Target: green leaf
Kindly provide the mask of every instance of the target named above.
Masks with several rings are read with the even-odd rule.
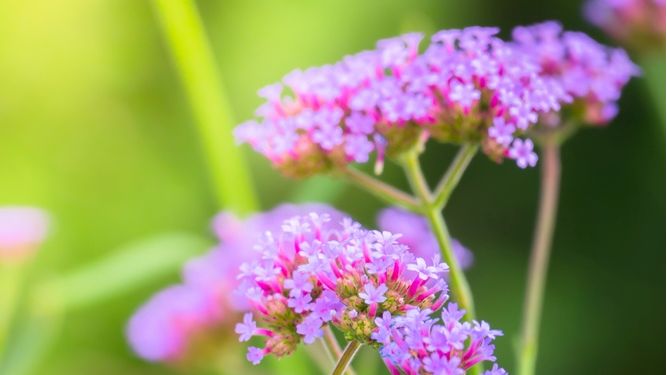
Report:
[[[60,301],[53,301],[66,310],[71,310],[85,307],[131,290],[155,279],[169,274],[180,268],[186,260],[202,252],[211,246],[210,242],[200,237],[189,234],[164,234],[128,245],[112,253],[105,258],[48,282],[38,290],[38,298],[43,300],[56,298]]]

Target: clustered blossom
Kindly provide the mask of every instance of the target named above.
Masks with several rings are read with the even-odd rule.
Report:
[[[381,211],[377,219],[378,226],[380,230],[401,234],[398,242],[407,246],[414,255],[426,259],[431,259],[434,255],[441,254],[437,240],[433,234],[427,221],[423,216],[407,211],[397,207],[391,207]],[[465,270],[471,266],[474,258],[473,253],[461,244],[458,240],[451,238],[451,243],[453,252],[461,268]]]
[[[396,154],[429,137],[446,142],[484,142],[486,152],[495,159],[507,157],[515,136],[522,133],[536,122],[540,113],[560,110],[560,104],[570,99],[556,81],[543,81],[539,75],[539,66],[517,56],[509,44],[496,37],[499,29],[490,27],[470,27],[460,30],[444,30],[436,33],[423,53],[418,50],[423,34],[413,33],[379,41],[376,49],[348,56],[335,64],[290,72],[281,82],[264,88],[258,93],[267,100],[256,113],[261,119],[247,122],[236,128],[236,137],[264,155],[286,174],[299,176],[312,174],[352,162],[365,163],[375,154],[377,164],[381,165],[386,154]],[[493,124],[498,127],[492,131],[488,130]],[[502,136],[496,136],[496,131],[502,131]]]
[[[559,23],[551,21],[529,26],[515,28],[513,32],[514,49],[526,59],[532,60],[541,67],[540,74],[544,81],[551,81],[553,85],[561,87],[575,102],[569,107],[580,116],[579,121],[592,124],[605,124],[615,117],[618,111],[617,104],[623,88],[632,77],[639,74],[639,70],[632,62],[624,50],[617,48],[610,48],[600,44],[584,33],[564,31]],[[532,150],[532,145],[519,142],[515,148],[518,155],[527,155],[528,149]],[[519,156],[511,157],[518,161],[532,166],[538,160]],[[546,125],[557,125],[561,120],[542,121]]]
[[[49,219],[47,214],[42,210],[34,207],[14,206],[0,207],[0,262],[18,262],[30,256],[41,244],[44,240],[47,234],[49,225]]]
[[[191,359],[205,345],[225,339],[225,331],[236,321],[238,316],[249,308],[245,297],[238,294],[239,281],[236,277],[240,264],[253,259],[257,254],[251,250],[264,231],[274,231],[279,229],[286,218],[315,210],[340,220],[343,214],[325,205],[313,204],[298,205],[284,204],[268,212],[254,215],[243,221],[228,213],[220,213],[213,221],[213,229],[221,243],[206,253],[187,262],[183,268],[183,282],[166,288],[153,296],[136,312],[128,323],[127,332],[128,339],[135,352],[143,358],[151,361],[180,362]]]
[[[448,268],[436,255],[430,262],[415,256],[396,240],[400,236],[385,232],[366,230],[348,218],[334,224],[326,214],[311,213],[286,220],[280,232],[267,232],[264,239],[258,246],[260,253],[259,260],[242,264],[240,273],[241,289],[254,308],[236,328],[243,342],[253,335],[266,337],[265,348],[250,347],[247,359],[256,364],[267,354],[282,356],[292,353],[300,342],[310,344],[323,335],[323,327],[329,323],[342,331],[347,339],[372,344],[371,334],[375,329],[375,317],[387,313],[393,315],[402,314],[413,307],[438,310],[447,299],[446,283],[441,279]],[[263,328],[257,328],[256,318]]]
[[[300,342],[310,344],[323,335],[325,326],[331,324],[342,332],[347,340],[378,346],[383,346],[401,331],[399,323],[404,315],[406,319],[414,316],[414,312],[423,312],[422,317],[442,308],[448,299],[447,286],[443,278],[449,268],[435,255],[430,262],[414,255],[399,240],[400,236],[387,232],[367,230],[346,217],[338,225],[323,226],[332,222],[326,214],[311,213],[286,220],[280,232],[267,232],[264,239],[257,248],[261,253],[260,260],[243,264],[239,276],[242,281],[240,289],[248,298],[253,308],[236,327],[240,341],[249,341],[254,335],[266,338],[264,347],[250,346],[246,359],[256,365],[267,355],[283,356],[291,354]],[[460,372],[481,361],[493,361],[493,347],[489,341],[500,332],[488,330],[486,323],[458,323],[462,315],[456,317],[456,327],[448,325],[458,337],[432,336],[440,338],[438,350],[444,351],[448,342],[455,346],[442,355],[456,355],[464,359],[457,365]],[[459,335],[461,342],[472,339],[468,349],[460,354],[458,345]],[[411,355],[410,348],[402,348],[407,350],[404,354]],[[387,353],[385,359],[396,358]]]
[[[666,11],[665,0],[589,0],[586,4],[584,9],[586,17],[594,24],[619,41],[640,48],[653,47],[664,48],[665,40],[665,15]]]
[[[462,375],[471,367],[483,361],[495,361],[493,340],[503,332],[492,330],[486,322],[460,322],[465,313],[454,303],[449,303],[440,313],[440,319],[433,318],[434,312],[429,309],[410,308],[404,315],[392,316],[387,313],[375,320],[377,328],[371,337],[380,344],[380,353],[392,375],[409,374],[427,374]],[[506,375],[506,371],[494,364],[492,369],[484,372],[484,375]]]

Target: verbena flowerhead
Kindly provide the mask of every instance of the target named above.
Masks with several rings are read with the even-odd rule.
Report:
[[[348,56],[335,64],[291,72],[279,83],[263,88],[259,93],[266,101],[257,112],[259,119],[244,123],[236,129],[236,137],[267,157],[275,166],[288,175],[301,176],[323,172],[352,163],[365,163],[375,156],[377,166],[382,165],[385,155],[395,155],[430,137],[445,142],[482,142],[488,155],[497,160],[508,156],[513,139],[535,123],[540,113],[559,110],[561,103],[569,100],[569,96],[553,80],[545,81],[538,75],[539,66],[517,56],[510,46],[495,36],[499,29],[483,27],[471,27],[460,30],[444,30],[434,34],[424,52],[420,53],[421,34],[414,33],[379,41],[376,49]],[[502,136],[494,135],[501,130]]]
[[[380,344],[380,353],[392,374],[428,374],[463,375],[471,366],[484,361],[495,362],[493,340],[503,333],[499,331],[491,329],[486,322],[460,322],[465,312],[454,303],[449,303],[435,318],[432,310],[415,308],[407,311],[404,315],[398,316],[385,315],[376,319],[377,328],[372,337]],[[485,372],[484,375],[507,375],[505,371],[494,364],[493,368]]]
[[[208,348],[227,343],[231,329],[243,311],[249,308],[245,297],[238,295],[239,281],[236,276],[240,265],[245,261],[260,260],[252,248],[265,231],[278,231],[286,218],[316,210],[340,220],[343,214],[328,206],[316,204],[292,205],[285,204],[265,213],[256,214],[242,221],[229,213],[220,213],[213,221],[213,229],[221,243],[208,252],[187,262],[183,268],[183,283],[166,288],[153,296],[135,313],[128,324],[127,331],[128,340],[137,354],[148,361],[181,362],[196,360],[206,354]]]
[[[292,353],[299,343],[311,344],[323,335],[323,327],[329,323],[341,330],[347,339],[372,344],[371,334],[377,329],[375,319],[386,314],[401,315],[413,308],[438,310],[447,299],[446,283],[441,278],[449,268],[436,257],[429,260],[417,257],[396,240],[400,237],[389,232],[369,231],[347,218],[333,223],[328,215],[313,212],[307,215],[297,216],[285,221],[280,231],[266,233],[263,241],[258,244],[258,260],[243,264],[240,269],[241,290],[248,298],[253,310],[235,327],[241,341],[247,341],[253,336],[265,337],[264,347],[250,347],[247,358],[257,365],[265,355],[271,354],[280,357]]]
[[[40,209],[32,207],[10,206],[0,207],[0,263],[7,263],[19,262],[25,259],[34,253],[44,240],[47,234],[49,225],[49,219],[47,214]]]
[[[439,245],[426,219],[422,216],[397,207],[391,207],[381,211],[377,219],[379,230],[402,234],[398,242],[405,245],[417,256],[426,259],[430,259],[434,256],[440,254]],[[466,269],[472,265],[474,258],[473,253],[460,243],[457,239],[451,238],[451,243],[454,254],[461,268]]]
[[[622,43],[639,49],[644,48],[658,48],[664,51],[665,41],[665,0],[589,0],[585,6],[584,11],[588,20]]]
[[[553,114],[543,117],[541,123],[547,126],[555,126],[569,120],[596,125],[606,123],[615,117],[618,111],[617,104],[623,88],[632,77],[639,74],[639,70],[622,49],[605,47],[583,33],[564,31],[559,23],[551,21],[529,26],[516,27],[513,32],[514,48],[526,59],[531,60],[540,66],[539,73],[543,80],[563,88],[572,99],[572,104],[564,108],[563,114]]]

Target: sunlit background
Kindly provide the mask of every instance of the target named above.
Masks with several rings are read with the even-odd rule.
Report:
[[[193,234],[213,241],[208,222],[219,209],[209,179],[191,111],[150,2],[133,0],[3,0],[0,4],[0,204],[38,205],[51,213],[54,226],[31,271],[35,284],[101,259],[117,249],[155,235]],[[564,146],[562,196],[545,307],[538,374],[608,374],[653,373],[663,369],[664,340],[665,184],[664,49],[655,54],[632,55],[646,73],[629,84],[620,103],[620,115],[608,128],[584,130]],[[260,101],[255,91],[291,70],[335,61],[345,54],[373,47],[376,40],[408,31],[434,32],[439,29],[475,25],[497,25],[507,35],[513,26],[551,19],[559,20],[569,29],[585,31],[607,44],[614,43],[584,19],[579,0],[545,2],[522,0],[419,1],[353,0],[304,1],[233,0],[197,2],[219,66],[236,122],[249,118]],[[506,333],[496,341],[498,361],[511,371],[523,294],[523,284],[536,206],[539,170],[521,171],[512,163],[497,165],[483,157],[477,157],[445,212],[453,234],[475,252],[476,261],[469,274],[480,316]],[[29,361],[31,374],[163,374],[196,372],[147,363],[135,357],[125,341],[124,330],[128,317],[152,293],[179,278],[175,266],[157,277],[65,314],[48,345],[37,338],[23,344],[44,346]],[[371,227],[382,204],[361,191],[324,178],[314,181],[288,181],[244,146],[263,209],[285,201],[325,200]],[[437,180],[456,149],[434,144],[425,157],[427,175]],[[264,370],[292,374],[312,371],[296,357],[277,365],[275,358],[265,360]],[[359,366],[369,371],[385,372],[371,352]],[[390,166],[383,177],[399,185],[404,183],[398,170]],[[160,262],[159,251],[142,262]],[[46,290],[42,298],[59,298]]]

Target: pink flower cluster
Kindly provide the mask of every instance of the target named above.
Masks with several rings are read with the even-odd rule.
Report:
[[[579,113],[580,118],[575,120],[595,125],[607,123],[616,116],[618,111],[617,104],[623,88],[632,77],[639,74],[639,69],[632,62],[624,50],[617,48],[610,48],[598,43],[584,33],[564,31],[558,22],[545,22],[535,25],[515,28],[513,32],[513,46],[523,59],[531,60],[540,67],[540,76],[547,81],[553,81],[552,85],[562,87],[574,101],[572,110]],[[542,121],[546,125],[559,125],[561,120],[552,121]]]
[[[400,236],[389,232],[369,231],[347,218],[335,225],[326,214],[311,213],[286,220],[280,232],[267,232],[264,239],[257,248],[262,255],[255,261],[241,265],[241,290],[248,298],[253,310],[235,327],[241,341],[249,341],[254,335],[265,338],[265,347],[249,347],[247,359],[257,365],[266,355],[285,356],[293,352],[299,343],[310,344],[324,335],[325,326],[331,325],[341,331],[347,340],[385,347],[402,332],[398,322],[407,321],[417,313],[421,318],[444,307],[448,297],[444,276],[449,268],[434,255],[432,262],[415,256],[399,240]],[[501,333],[489,330],[485,323],[459,323],[462,314],[449,320],[456,319],[457,328],[448,339],[454,346],[447,350],[444,346],[447,338],[438,341],[441,350],[466,359],[453,366],[463,372],[450,372],[454,374],[464,373],[467,368],[481,361],[494,361],[491,339]],[[469,338],[473,340],[467,351],[462,353],[457,344]],[[423,339],[439,338],[422,329]],[[447,312],[457,308],[450,303]],[[391,362],[387,362],[392,370],[397,367]],[[412,355],[408,348],[402,355]],[[387,360],[394,358],[393,354],[385,356]]]
[[[444,30],[434,34],[424,53],[418,52],[422,35],[415,33],[379,41],[376,49],[349,56],[332,65],[290,72],[280,83],[266,87],[259,92],[267,101],[256,111],[261,120],[245,122],[236,129],[236,137],[264,155],[286,174],[299,176],[313,174],[352,162],[365,163],[374,152],[378,163],[382,163],[386,154],[398,153],[412,146],[422,136],[449,142],[492,142],[494,146],[485,147],[493,158],[511,157],[513,135],[523,132],[536,122],[540,113],[558,111],[562,102],[570,97],[553,81],[543,81],[539,75],[539,66],[518,57],[510,46],[495,36],[498,28],[470,27],[462,30]],[[502,136],[486,132],[492,124],[504,124]]]

